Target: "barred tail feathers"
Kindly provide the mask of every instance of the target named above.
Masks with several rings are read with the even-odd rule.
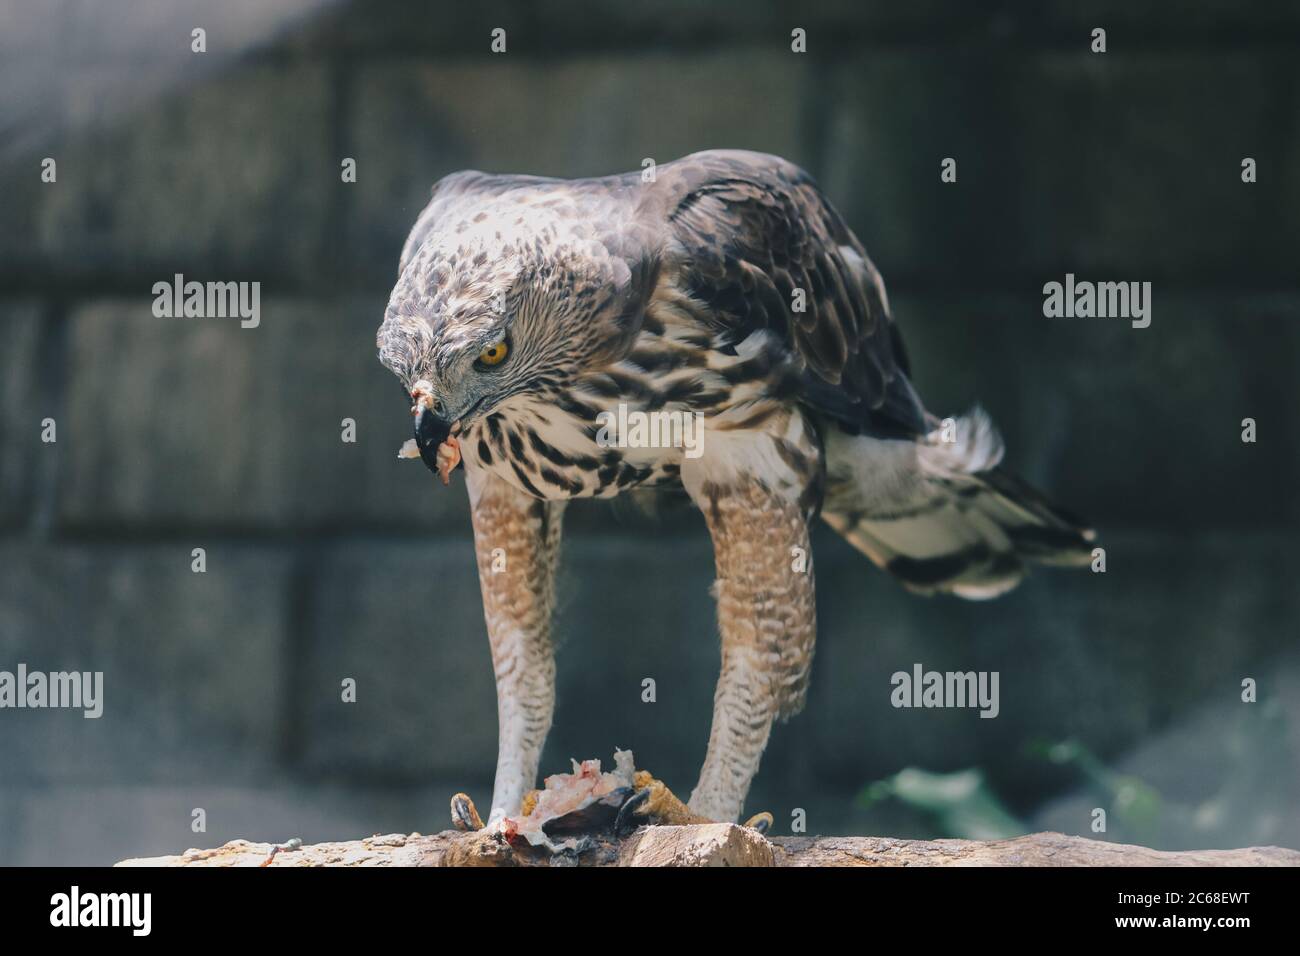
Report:
[[[822,517],[861,552],[912,590],[923,593],[952,593],[968,599],[989,599],[1011,590],[1025,575],[1029,564],[1080,566],[1091,562],[1093,533],[1079,520],[1053,505],[1030,485],[1000,467],[1003,443],[988,415],[978,407],[965,417],[943,423],[915,442],[887,441],[861,436],[840,436],[828,445],[828,497]]]

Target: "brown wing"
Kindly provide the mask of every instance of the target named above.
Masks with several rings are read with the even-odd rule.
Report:
[[[907,361],[897,328],[888,313],[882,284],[864,249],[806,172],[778,157],[740,151],[709,151],[661,167],[661,209],[675,242],[680,278],[685,288],[714,312],[716,329],[733,345],[759,329],[768,329],[804,363],[802,402],[853,430],[892,436],[913,436],[926,430],[926,414],[907,377]],[[797,289],[803,292],[803,311],[796,311]]]

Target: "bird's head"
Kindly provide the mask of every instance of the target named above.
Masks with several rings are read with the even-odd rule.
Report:
[[[556,240],[552,232],[516,233],[506,238],[494,228],[433,235],[409,258],[392,293],[377,339],[380,361],[397,375],[413,400],[415,440],[426,463],[434,469],[437,447],[450,436],[462,433],[492,411],[506,412],[524,396],[548,400],[586,371],[604,365],[627,351],[639,327],[644,304],[628,263],[591,239]]]

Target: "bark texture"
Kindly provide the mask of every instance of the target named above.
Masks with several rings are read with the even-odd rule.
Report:
[[[1047,832],[1005,840],[981,841],[951,839],[930,841],[867,837],[767,837],[733,824],[645,827],[621,840],[597,834],[579,854],[552,855],[542,849],[515,848],[491,836],[448,831],[432,835],[379,835],[355,841],[316,844],[272,852],[272,845],[236,840],[214,849],[191,849],[180,855],[124,860],[120,866],[675,866],[1181,866],[1300,866],[1300,851],[1269,846],[1234,849],[1169,852]]]

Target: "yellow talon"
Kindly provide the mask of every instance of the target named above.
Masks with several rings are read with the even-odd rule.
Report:
[[[647,771],[642,770],[635,773],[632,781],[636,794],[629,802],[625,813],[620,814],[621,818],[641,818],[660,825],[698,825],[717,822],[694,812],[674,794],[663,782],[656,779]],[[775,820],[770,812],[762,812],[749,818],[744,825],[761,833],[768,833]]]
[[[663,782],[656,779],[647,771],[637,771],[633,777],[633,784],[636,791],[649,790],[648,796],[635,810],[635,816],[647,817],[662,825],[694,825],[714,822],[691,811]]]

